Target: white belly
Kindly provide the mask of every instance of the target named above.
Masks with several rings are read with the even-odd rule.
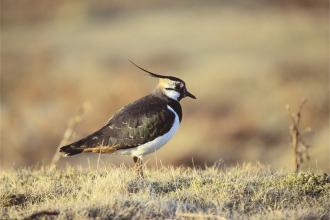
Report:
[[[117,152],[121,154],[129,155],[138,157],[140,158],[145,155],[154,152],[164,145],[165,144],[172,138],[180,124],[179,118],[176,112],[169,106],[166,107],[175,114],[175,117],[174,122],[170,130],[166,133],[161,136],[160,136],[153,140],[137,147],[128,149],[118,150]]]

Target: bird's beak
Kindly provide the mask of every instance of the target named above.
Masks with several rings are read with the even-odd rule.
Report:
[[[189,97],[195,99],[196,99],[196,97],[188,91],[186,89],[185,93],[185,97]]]

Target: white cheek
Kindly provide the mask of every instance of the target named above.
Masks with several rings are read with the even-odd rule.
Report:
[[[176,91],[172,90],[165,90],[164,92],[166,96],[172,99],[177,100],[178,100],[179,96],[180,98],[180,93]]]

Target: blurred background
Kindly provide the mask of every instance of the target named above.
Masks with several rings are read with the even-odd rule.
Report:
[[[289,104],[295,112],[303,96],[309,100],[302,112],[302,127],[310,127],[313,131],[305,135],[306,142],[310,144],[311,159],[303,168],[330,172],[329,160],[329,39],[328,0],[249,0],[167,1],[163,0],[121,1],[101,0],[97,1],[59,0],[1,0],[1,149],[0,153],[1,167],[18,167],[48,164],[56,151],[70,120],[84,103],[88,103],[88,110],[80,123],[76,125],[73,141],[101,127],[113,113],[124,105],[151,92],[158,81],[148,77],[129,63],[128,58],[151,71],[174,75],[184,79],[190,91],[197,96],[197,100],[186,99],[182,101],[183,111],[183,123],[174,138],[162,149],[147,158],[149,167],[162,165],[205,166],[220,161],[226,165],[259,161],[275,168],[292,170],[293,160],[289,134],[290,118],[284,105]],[[60,164],[76,164],[82,166],[96,166],[98,155],[85,154],[71,158],[61,158]],[[131,158],[101,155],[101,163],[122,164],[132,165]]]

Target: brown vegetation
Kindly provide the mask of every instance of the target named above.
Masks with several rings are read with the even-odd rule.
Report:
[[[304,141],[303,136],[304,131],[301,131],[300,122],[301,124],[302,111],[303,107],[307,101],[308,100],[304,99],[301,102],[299,107],[296,113],[292,112],[289,105],[287,105],[287,110],[289,111],[292,122],[291,127],[290,125],[291,144],[293,152],[294,164],[295,172],[296,172],[300,171],[302,163],[306,160],[310,160],[309,152],[308,151],[310,146]]]
[[[300,126],[310,125],[314,131],[303,137],[312,146],[310,150],[311,160],[303,164],[302,169],[329,171],[329,90],[328,18],[326,1],[292,1],[286,4],[282,1],[210,1],[206,3],[198,1],[175,3],[147,1],[136,3],[117,1],[36,1],[1,1],[1,110],[0,167],[20,167],[39,164],[49,164],[67,126],[67,122],[85,100],[90,102],[92,108],[82,121],[77,125],[72,139],[76,140],[100,127],[120,107],[150,92],[155,84],[154,80],[137,71],[126,59],[129,58],[153,71],[177,75],[185,80],[189,89],[199,98],[196,102],[183,101],[183,122],[177,134],[165,147],[149,158],[148,166],[157,166],[157,163],[192,166],[192,157],[196,167],[203,167],[221,159],[228,165],[244,162],[262,161],[276,168],[291,169],[292,159],[291,149],[287,147],[289,140],[287,129],[289,122],[283,107],[286,103],[294,104],[304,95],[310,101],[304,110],[304,120]],[[59,168],[67,163],[101,167],[108,162],[114,164],[131,163],[131,158],[126,160],[121,157],[83,155],[67,159],[59,159]],[[301,6],[303,2],[307,2],[311,7]]]

